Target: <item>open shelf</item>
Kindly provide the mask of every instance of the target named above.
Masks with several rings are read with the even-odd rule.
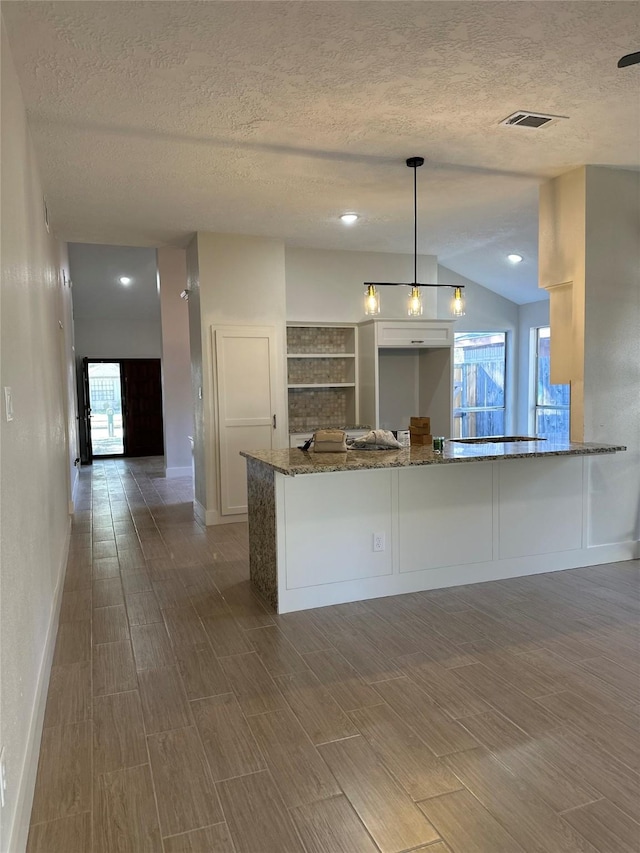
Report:
[[[286,358],[293,359],[297,359],[301,358],[308,359],[343,358],[355,358],[355,353],[288,353]]]
[[[294,427],[301,426],[303,433],[309,426],[327,423],[356,423],[358,414],[357,361],[357,331],[355,325],[313,325],[308,323],[294,324],[287,326],[287,376],[289,424]]]
[[[328,382],[324,383],[295,384],[288,384],[288,389],[302,389],[325,388],[346,388],[355,387],[355,383],[338,383],[340,382],[333,383]]]

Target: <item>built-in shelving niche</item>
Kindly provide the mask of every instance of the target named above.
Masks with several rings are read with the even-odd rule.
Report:
[[[356,328],[352,326],[327,326],[297,325],[287,327],[287,356],[289,429],[302,432],[324,424],[342,425],[355,423],[357,419],[357,383]]]

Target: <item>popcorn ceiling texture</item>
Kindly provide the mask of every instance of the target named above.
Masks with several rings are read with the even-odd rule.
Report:
[[[513,249],[533,259],[537,241],[537,194],[540,181],[584,163],[630,166],[638,162],[637,74],[617,70],[616,58],[640,44],[640,17],[635,3],[619,2],[269,2],[98,2],[4,4],[3,10],[43,176],[54,231],[69,241],[149,246],[184,245],[195,230],[281,237],[291,246],[405,252],[412,251],[411,177],[403,162],[408,155],[423,154],[427,161],[420,173],[420,248],[452,269],[492,288],[506,281],[536,290],[535,264],[506,273],[498,259]],[[498,121],[520,108],[571,116],[570,120],[537,132],[499,127]],[[357,226],[345,229],[336,217],[351,208],[363,214]]]

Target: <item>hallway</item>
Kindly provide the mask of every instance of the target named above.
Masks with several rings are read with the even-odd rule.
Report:
[[[31,820],[28,853],[395,853],[637,853],[640,849],[640,685],[638,666],[638,561],[335,606],[281,616],[269,613],[249,589],[246,524],[204,528],[193,520],[190,479],[164,480],[161,458],[98,461],[81,472]]]

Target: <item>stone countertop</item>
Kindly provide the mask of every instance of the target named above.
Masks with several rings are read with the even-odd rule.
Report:
[[[326,453],[304,452],[298,449],[241,451],[242,456],[262,463],[277,472],[290,476],[305,474],[392,468],[466,462],[493,461],[504,459],[542,458],[552,456],[575,456],[613,453],[626,450],[625,446],[604,444],[563,442],[548,440],[517,442],[500,442],[465,444],[447,440],[442,454],[436,453],[429,447],[415,446],[390,451],[366,451],[350,450],[345,453]]]

